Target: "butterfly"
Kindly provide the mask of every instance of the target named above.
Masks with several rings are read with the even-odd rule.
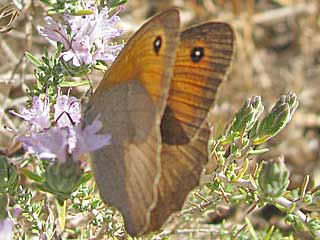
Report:
[[[112,65],[105,74],[98,87],[90,98],[85,115],[85,122],[89,123],[98,116],[103,124],[102,133],[112,134],[112,144],[96,151],[91,154],[93,173],[102,199],[108,204],[117,208],[123,214],[126,231],[133,236],[139,236],[154,231],[158,231],[171,214],[181,209],[188,193],[199,184],[200,175],[208,159],[207,146],[209,135],[209,128],[206,120],[209,112],[212,108],[218,87],[228,72],[234,54],[235,42],[235,33],[229,24],[217,22],[205,23],[180,32],[179,10],[173,8],[158,14],[145,23],[128,41]]]

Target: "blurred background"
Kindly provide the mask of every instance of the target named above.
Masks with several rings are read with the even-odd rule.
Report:
[[[176,6],[180,8],[183,28],[196,24],[208,21],[224,21],[230,23],[235,29],[237,33],[237,51],[231,72],[226,80],[222,85],[219,92],[215,107],[211,113],[210,120],[217,132],[225,127],[232,119],[233,115],[248,97],[260,94],[267,110],[271,109],[276,100],[283,94],[293,90],[297,95],[300,105],[289,126],[268,144],[271,151],[263,155],[263,159],[274,158],[283,154],[286,163],[292,174],[291,181],[291,187],[300,186],[304,175],[309,173],[319,185],[320,181],[320,0],[314,0],[167,0],[161,1],[139,0],[129,0],[126,8],[120,15],[126,39],[148,18],[158,12],[172,6]],[[37,56],[41,56],[45,48],[49,48],[49,52],[54,50],[54,46],[38,34],[37,26],[43,24],[47,9],[40,1],[23,0],[17,1],[23,8],[20,15],[15,23],[15,27],[9,32],[0,34],[0,144],[1,148],[11,147],[13,135],[2,127],[7,126],[16,130],[19,125],[19,120],[8,114],[8,109],[20,109],[26,102],[26,89],[34,83],[33,67],[24,56],[24,52],[28,51]],[[98,82],[102,76],[102,72],[94,72],[91,78]],[[81,95],[87,88],[83,87],[72,90],[76,94]]]

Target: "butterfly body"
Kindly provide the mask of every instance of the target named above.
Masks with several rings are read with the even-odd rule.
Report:
[[[199,184],[200,175],[207,160],[207,144],[209,133],[206,118],[213,105],[217,89],[228,69],[233,55],[234,43],[234,32],[229,25],[222,23],[206,23],[179,33],[179,12],[175,9],[170,9],[152,18],[130,39],[99,85],[89,102],[89,107],[85,116],[85,121],[90,122],[98,115],[103,123],[103,133],[112,134],[112,144],[92,153],[93,170],[100,194],[104,201],[120,210],[123,216],[127,232],[134,236],[158,230],[170,215],[181,208],[188,193]]]

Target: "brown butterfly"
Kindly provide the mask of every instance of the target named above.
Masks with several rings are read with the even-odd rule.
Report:
[[[103,125],[103,133],[112,134],[112,144],[93,153],[92,157],[94,174],[100,194],[104,201],[120,210],[124,218],[126,230],[130,235],[135,236],[158,230],[172,213],[181,209],[188,193],[199,184],[200,175],[208,159],[207,144],[209,133],[206,118],[213,105],[217,89],[229,69],[234,52],[235,33],[228,24],[215,22],[207,23],[179,32],[179,13],[177,9],[170,9],[155,16],[142,26],[126,44],[90,99],[84,120],[89,123],[99,115]]]

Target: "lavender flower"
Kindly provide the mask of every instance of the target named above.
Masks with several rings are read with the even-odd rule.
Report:
[[[50,109],[47,98],[43,102],[38,96],[34,96],[32,102],[32,107],[28,109],[26,108],[23,109],[20,114],[13,111],[11,111],[11,113],[27,121],[30,128],[30,130],[36,130],[40,131],[46,129],[50,127],[50,118],[49,113]]]
[[[102,123],[97,118],[90,124],[83,127],[81,123],[81,112],[79,100],[75,97],[71,97],[64,95],[62,95],[57,98],[56,104],[54,106],[54,118],[55,126],[50,128],[49,106],[43,102],[37,97],[33,97],[33,106],[27,110],[24,109],[20,114],[16,113],[14,114],[22,118],[32,125],[38,124],[38,122],[43,123],[38,119],[46,119],[46,127],[30,128],[29,133],[17,137],[16,140],[22,142],[25,151],[31,154],[38,154],[39,157],[45,159],[51,159],[55,158],[64,163],[70,155],[74,161],[78,161],[81,155],[98,149],[106,145],[110,144],[111,135],[97,134],[102,127]]]
[[[64,26],[56,22],[51,18],[46,18],[47,23],[47,27],[40,27],[39,30],[42,35],[48,39],[62,43],[66,50],[61,55],[64,61],[72,61],[73,66],[79,66],[83,64],[95,64],[98,59],[109,63],[113,62],[116,56],[123,46],[123,44],[113,45],[110,44],[111,40],[112,39],[121,35],[123,32],[115,27],[120,21],[120,19],[117,15],[122,8],[112,16],[109,16],[109,9],[106,7],[99,11],[95,5],[88,3],[84,6],[93,13],[91,14],[80,16],[73,16],[66,13],[64,17],[67,26]],[[68,37],[66,30],[68,26],[71,31],[70,37]]]
[[[66,127],[60,128],[56,126],[51,128],[44,132],[37,133],[33,133],[29,136],[22,136],[17,138],[17,140],[22,142],[25,150],[30,154],[38,154],[40,158],[49,159],[56,158],[61,162],[65,162],[68,157],[72,156],[73,161],[78,161],[81,155],[98,149],[106,145],[110,145],[111,136],[109,135],[96,134],[102,127],[101,122],[96,118],[91,124],[86,126],[82,129],[81,124],[76,125],[75,128]]]

